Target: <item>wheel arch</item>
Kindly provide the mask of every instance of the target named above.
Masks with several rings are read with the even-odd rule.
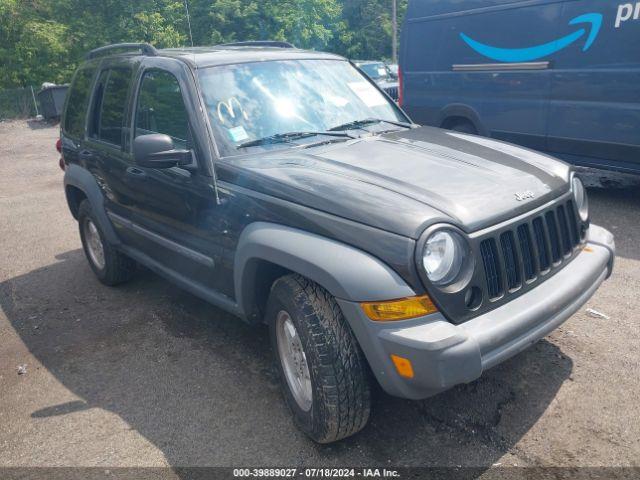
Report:
[[[481,120],[477,111],[471,106],[464,104],[449,104],[440,111],[437,120],[436,125],[442,128],[447,128],[453,125],[452,121],[457,120],[465,120],[472,124],[479,134],[485,136],[489,136],[489,132]]]
[[[81,189],[74,185],[65,185],[65,193],[68,205],[74,219],[78,220],[78,215],[80,204],[83,200],[87,198],[85,192]]]
[[[111,223],[108,218],[104,206],[104,201],[103,194],[95,178],[89,171],[84,168],[74,164],[69,164],[65,171],[64,180],[65,194],[69,208],[73,216],[77,219],[79,206],[82,200],[87,199],[91,204],[97,221],[108,241],[113,244],[119,244],[120,242]]]
[[[363,251],[346,244],[314,234],[282,225],[263,222],[257,222],[246,227],[240,237],[234,263],[234,285],[238,306],[249,321],[260,321],[272,284],[276,279],[289,273],[296,273],[320,285],[336,298],[358,302],[393,299],[416,295],[414,291],[389,267],[380,260]]]

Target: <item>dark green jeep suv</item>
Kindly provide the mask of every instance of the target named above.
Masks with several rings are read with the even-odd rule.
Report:
[[[612,234],[590,223],[584,186],[566,164],[536,152],[483,137],[415,125],[377,85],[346,60],[335,55],[296,49],[284,43],[249,42],[203,48],[158,50],[147,44],[119,44],[92,51],[73,78],[61,126],[65,192],[91,268],[102,282],[112,286],[128,279],[138,263],[249,323],[267,322],[285,398],[299,427],[317,442],[333,442],[363,429],[370,414],[371,382],[377,382],[390,394],[417,400],[478,378],[483,371],[521,351],[554,329],[581,307],[613,270],[614,248]]]

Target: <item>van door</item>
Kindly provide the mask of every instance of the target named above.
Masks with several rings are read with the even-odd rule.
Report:
[[[548,150],[559,157],[576,164],[611,168],[619,170],[640,172],[640,54],[638,50],[640,35],[640,19],[633,16],[640,8],[633,3],[604,2],[597,0],[564,2],[561,22],[567,28],[584,28],[585,34],[576,44],[559,52],[555,58],[555,67],[552,73],[552,89],[548,125]],[[596,24],[584,23],[573,27],[568,27],[570,20],[586,14],[596,14]],[[584,49],[589,33],[595,29],[596,33],[589,48]],[[601,15],[601,26],[596,25]]]
[[[479,133],[541,150],[546,148],[546,126],[549,94],[551,89],[550,70],[553,66],[546,57],[538,58],[503,58],[488,48],[481,48],[480,44],[498,49],[513,50],[539,45],[554,41],[558,35],[558,21],[562,7],[561,3],[497,1],[493,2],[411,2],[414,18],[409,18],[405,24],[404,51],[401,66],[404,84],[404,107],[415,122],[449,128],[460,118],[472,119]],[[470,4],[478,8],[462,8]]]

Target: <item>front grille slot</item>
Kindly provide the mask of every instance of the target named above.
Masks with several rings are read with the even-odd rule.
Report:
[[[569,229],[571,233],[572,245],[574,247],[578,245],[580,241],[578,226],[574,210],[574,205],[572,201],[569,201],[566,206],[567,210],[569,225]]]
[[[533,220],[533,226],[538,254],[540,269],[540,271],[547,271],[550,267],[549,256],[544,234],[544,229],[542,220],[540,217]]]
[[[530,237],[529,226],[526,224],[521,224],[517,230],[520,247],[520,252],[521,250],[525,278],[527,281],[535,278],[535,267],[532,246]]]
[[[481,242],[480,247],[486,278],[489,298],[498,298],[502,292],[500,268],[496,244],[494,239],[489,239]]]
[[[509,231],[504,233],[500,236],[500,239],[505,267],[508,289],[512,290],[520,286],[520,278],[519,265],[513,232]]]
[[[552,258],[554,263],[559,262],[561,258],[560,241],[556,221],[555,215],[553,211],[549,211],[545,215],[551,248]]]
[[[571,240],[569,232],[569,228],[567,224],[567,220],[564,206],[560,206],[557,210],[558,220],[560,227],[560,233],[562,241],[563,251],[564,255],[567,255],[571,252],[572,248]]]

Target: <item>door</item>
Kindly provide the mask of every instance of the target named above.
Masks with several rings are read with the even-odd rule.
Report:
[[[63,118],[61,122],[62,137],[62,154],[68,163],[79,163],[79,154],[84,144],[87,115],[94,77],[96,70],[95,66],[80,68],[73,78],[72,84],[69,90]]]
[[[640,172],[640,54],[638,50],[638,42],[640,38],[640,21],[637,7],[633,13],[630,5],[597,0],[564,2],[561,24],[568,28],[583,28],[585,33],[575,44],[558,53],[552,79],[552,91],[548,130],[548,146],[551,153],[573,163],[594,166],[602,166],[627,171]],[[584,21],[574,27],[567,26],[576,18]]]
[[[183,92],[186,80],[165,69],[149,68],[144,71],[139,82],[139,89],[135,100],[132,125],[133,141],[140,136],[158,133],[170,136],[176,149],[191,150],[195,165],[191,168],[173,167],[164,169],[143,167],[133,163],[126,168],[125,177],[126,187],[134,201],[130,211],[128,228],[133,231],[135,238],[135,247],[154,261],[180,275],[189,282],[198,284],[208,289],[222,290],[216,268],[220,257],[218,245],[220,233],[217,219],[218,207],[216,203],[212,177],[203,174],[201,152],[197,146],[193,134],[193,122],[186,107]]]
[[[433,15],[407,20],[403,34],[403,59],[406,63],[401,65],[403,75],[405,108],[413,120],[431,125],[449,127],[461,117],[471,119],[480,126],[481,133],[541,150],[546,147],[546,122],[553,64],[550,56],[532,54],[540,46],[557,39],[561,3],[510,1],[495,1],[490,8],[474,8],[471,2],[415,2],[413,15]]]
[[[79,151],[79,160],[94,176],[103,193],[106,210],[112,210],[116,205],[126,210],[134,203],[124,182],[124,172],[129,165],[124,152],[123,143],[128,130],[127,125],[128,100],[130,95],[133,71],[130,65],[117,63],[102,68],[98,74],[89,108],[86,139]],[[128,232],[120,230],[119,235],[126,244],[129,239]]]

